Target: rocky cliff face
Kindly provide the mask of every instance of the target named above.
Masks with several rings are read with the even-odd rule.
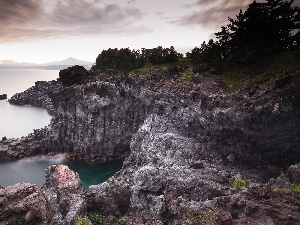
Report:
[[[102,161],[128,156],[121,171],[107,182],[91,187],[85,192],[88,212],[101,213],[106,214],[108,222],[114,223],[124,215],[128,215],[127,224],[296,224],[299,219],[299,196],[288,189],[290,183],[298,179],[294,169],[289,172],[293,175],[293,180],[289,180],[288,176],[284,174],[290,164],[300,161],[299,147],[300,119],[300,84],[299,73],[285,77],[267,85],[263,89],[247,82],[238,93],[226,95],[217,84],[212,84],[201,79],[193,85],[180,84],[170,80],[120,80],[115,83],[100,81],[79,85],[72,85],[49,95],[56,110],[56,114],[48,128],[36,131],[32,139],[26,141],[36,148],[31,153],[67,152],[71,158]],[[279,179],[270,179],[280,175],[280,169],[284,169]],[[58,212],[60,205],[53,211]],[[265,185],[269,179],[271,184]],[[62,218],[60,213],[57,218]]]

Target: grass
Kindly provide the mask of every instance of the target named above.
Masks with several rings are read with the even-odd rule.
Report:
[[[245,66],[228,67],[220,71],[220,78],[222,78],[225,84],[225,89],[228,93],[232,93],[236,91],[241,88],[243,84],[246,80],[263,86],[266,82],[273,81],[285,74],[300,70],[300,50],[295,50],[293,51],[288,51],[281,53],[275,54],[271,56],[265,58],[256,63],[251,65]]]
[[[236,180],[232,183],[230,187],[232,188],[236,188],[236,189],[244,187],[247,187],[247,181],[243,179],[238,179]]]
[[[193,73],[194,75],[192,68],[188,68],[179,79],[179,82],[186,83],[188,84],[189,83],[192,81]]]

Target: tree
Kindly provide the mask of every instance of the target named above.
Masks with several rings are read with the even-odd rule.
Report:
[[[298,45],[299,47],[299,38],[295,41],[295,34],[299,35],[296,31],[300,28],[299,11],[299,7],[293,6],[294,0],[287,1],[279,0],[267,0],[267,3],[258,3],[255,1],[249,5],[248,9],[244,13],[241,9],[235,19],[229,18],[230,23],[219,32],[215,34],[219,42],[223,53],[221,54],[231,62],[246,63],[251,63],[261,56],[283,51],[291,49]]]

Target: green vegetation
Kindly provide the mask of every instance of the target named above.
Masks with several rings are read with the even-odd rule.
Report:
[[[292,185],[291,184],[290,189],[294,194],[299,195],[300,195],[300,185]]]
[[[190,83],[192,81],[192,77],[194,73],[193,72],[192,68],[188,68],[179,79],[180,82],[186,83]]]
[[[124,216],[119,217],[117,221],[118,223],[123,225],[124,224],[125,224],[128,218],[125,214]]]
[[[103,50],[99,55],[96,60],[96,64],[93,68],[93,70],[97,70],[104,73],[111,72],[115,72],[128,74],[130,71],[144,67],[148,64],[153,65],[160,65],[164,64],[177,63],[183,56],[176,51],[172,45],[170,48],[164,48],[161,46],[156,47],[158,48],[148,49],[143,48],[140,50],[131,50],[128,48],[123,48],[119,49],[117,48],[113,49],[109,48],[108,50]]]
[[[89,218],[91,221],[102,225],[103,224],[105,224],[105,215],[104,215],[100,213],[91,213],[90,215],[89,213]]]
[[[20,218],[10,218],[7,223],[7,225],[22,225],[23,224],[23,220]]]
[[[95,72],[95,77],[100,79],[101,75],[116,76],[145,77],[157,74],[166,74],[173,70],[178,72],[178,67],[182,73],[181,77],[176,77],[177,80],[188,85],[192,83],[192,75],[198,72],[208,80],[217,80],[224,84],[226,90],[230,93],[237,91],[243,85],[246,80],[263,86],[267,81],[272,81],[284,74],[300,70],[300,18],[299,14],[300,8],[293,5],[294,1],[276,0],[268,0],[265,2],[252,2],[245,11],[241,10],[235,18],[229,18],[229,24],[222,27],[220,31],[215,34],[216,40],[211,39],[207,43],[203,42],[200,47],[196,47],[187,53],[185,57],[177,52],[173,46],[169,48],[164,48],[160,46],[150,49],[142,48],[139,50],[131,50],[128,48],[118,48],[103,50],[96,59],[96,63],[91,70]]]
[[[75,225],[88,225],[88,218],[85,216],[79,216],[76,218]]]
[[[207,224],[214,224],[218,215],[219,215],[219,212],[217,211],[211,211],[207,212],[196,212],[198,213],[192,212],[188,214],[188,215],[191,220],[195,220],[201,222],[205,222]]]
[[[243,179],[238,179],[236,180],[232,183],[230,187],[233,188],[238,188],[247,187],[247,181]]]
[[[0,212],[5,210],[7,207],[7,206],[8,205],[4,204],[0,206]]]
[[[299,169],[300,167],[300,162],[299,162],[295,164]]]
[[[274,187],[273,190],[273,192],[279,192],[281,190],[277,187]]]

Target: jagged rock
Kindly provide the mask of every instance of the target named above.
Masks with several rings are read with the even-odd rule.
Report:
[[[51,218],[52,214],[51,208],[48,203],[42,191],[38,186],[26,183],[18,183],[18,184],[4,188],[0,188],[0,224],[7,224],[8,221],[11,224],[25,224],[32,225],[37,224],[46,225]]]
[[[86,215],[86,202],[83,195],[80,178],[78,174],[75,173],[66,166],[64,165],[54,165],[46,168],[46,182],[43,187],[43,191],[46,198],[49,201],[53,211],[53,217],[51,218],[50,225],[73,225],[78,215]]]
[[[80,66],[76,65],[60,71],[59,74],[59,78],[63,85],[64,86],[70,86],[74,84],[80,85],[81,84],[85,81],[86,81],[89,75],[88,71],[82,66]]]
[[[71,86],[50,95],[56,113],[50,125],[21,140],[21,145],[25,147],[24,153],[32,154],[54,152],[66,152],[72,158],[79,159],[104,161],[116,159],[129,153],[120,172],[103,184],[92,186],[86,190],[88,211],[107,214],[108,222],[114,223],[118,217],[124,214],[128,216],[128,224],[204,224],[213,221],[217,224],[294,224],[299,220],[299,197],[287,189],[289,181],[284,173],[273,182],[282,189],[279,196],[271,189],[257,182],[266,182],[272,177],[277,177],[280,173],[280,169],[300,160],[299,148],[300,144],[300,96],[299,91],[300,79],[294,76],[292,86],[287,83],[275,89],[272,83],[263,89],[251,85],[231,95],[224,94],[219,84],[209,84],[205,81],[191,85],[187,85],[164,79],[164,74],[158,74],[145,79],[121,78],[113,83],[100,81]],[[64,192],[46,184],[44,189],[54,208],[53,224],[59,221],[74,221],[74,217],[65,217],[70,211],[70,198],[82,202],[75,211],[84,214],[83,203],[77,194],[69,196]],[[240,189],[228,186],[236,179],[238,173],[247,181],[248,186]],[[8,150],[15,151],[17,147],[11,139],[0,145],[10,146]]]
[[[290,179],[291,183],[298,185],[300,185],[300,166],[298,163],[297,165],[293,165],[289,167],[288,172],[290,176]]]

